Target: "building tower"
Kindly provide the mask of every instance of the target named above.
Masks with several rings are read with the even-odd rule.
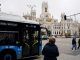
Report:
[[[42,24],[42,26],[46,27],[48,30],[47,34],[50,35],[52,30],[51,28],[53,27],[51,27],[53,22],[52,19],[52,18],[49,12],[48,7],[48,3],[46,2],[42,2],[42,11],[40,17],[40,24]]]
[[[42,5],[42,12],[40,17],[44,20],[47,21],[49,17],[50,18],[51,18],[48,10],[48,3],[47,2],[43,2]]]
[[[34,9],[35,5],[31,6],[32,5],[27,5],[31,10],[29,11],[31,12],[22,16],[26,19],[32,20],[36,20],[36,10]]]
[[[48,6],[47,2],[43,2],[42,5],[42,13],[47,13],[48,11]]]
[[[61,20],[64,20],[64,17],[65,13],[61,13]]]
[[[31,10],[31,14],[32,20],[35,20],[36,18],[36,10]]]

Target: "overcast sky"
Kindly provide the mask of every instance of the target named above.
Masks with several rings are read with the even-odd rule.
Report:
[[[35,8],[37,13],[37,17],[39,17],[41,13],[42,9],[41,11],[42,2],[44,1],[48,3],[49,11],[50,14],[53,15],[54,18],[59,19],[60,19],[60,17],[61,13],[65,12],[66,15],[70,15],[78,13],[80,13],[80,0],[0,0],[0,2],[2,5],[1,6],[1,10],[4,12],[15,14],[22,16],[24,12],[25,13],[26,13],[30,11],[30,8],[26,5],[31,5],[31,6],[35,5],[37,6],[33,8]],[[78,18],[77,18],[78,20],[80,19]],[[78,17],[80,16],[79,14]]]

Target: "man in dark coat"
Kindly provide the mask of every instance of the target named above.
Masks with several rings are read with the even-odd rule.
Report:
[[[47,43],[44,47],[42,51],[42,53],[44,56],[44,60],[57,60],[58,55],[59,57],[59,52],[57,46],[55,44],[55,38],[51,38],[53,37],[49,38],[49,43]]]
[[[73,38],[72,41],[72,51],[73,49],[74,47],[76,51],[76,38]]]

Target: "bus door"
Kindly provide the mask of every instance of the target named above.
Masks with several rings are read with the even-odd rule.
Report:
[[[25,52],[23,53],[24,56],[34,56],[34,55],[38,55],[39,54],[39,30],[35,24],[35,27],[34,26],[28,26],[28,27],[26,27],[26,30],[24,31],[24,40],[25,40],[25,46],[26,48],[24,48],[24,50]],[[26,53],[25,53],[26,52]]]
[[[38,33],[40,33],[36,30],[32,29],[33,30],[29,30],[28,34],[29,32],[29,39],[30,51],[30,55],[38,55],[39,51],[39,47],[38,42],[39,41],[38,38]]]

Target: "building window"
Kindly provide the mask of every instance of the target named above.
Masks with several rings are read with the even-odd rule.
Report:
[[[69,30],[69,25],[68,28]]]
[[[60,35],[60,30],[59,33]]]
[[[47,12],[47,8],[45,8],[45,12]]]
[[[54,35],[54,32],[53,33]]]
[[[59,28],[60,30],[60,27]]]
[[[56,30],[56,25],[55,28]]]
[[[45,16],[48,17],[48,15]]]
[[[56,35],[56,30],[55,33]]]
[[[58,30],[57,33],[58,35]]]

